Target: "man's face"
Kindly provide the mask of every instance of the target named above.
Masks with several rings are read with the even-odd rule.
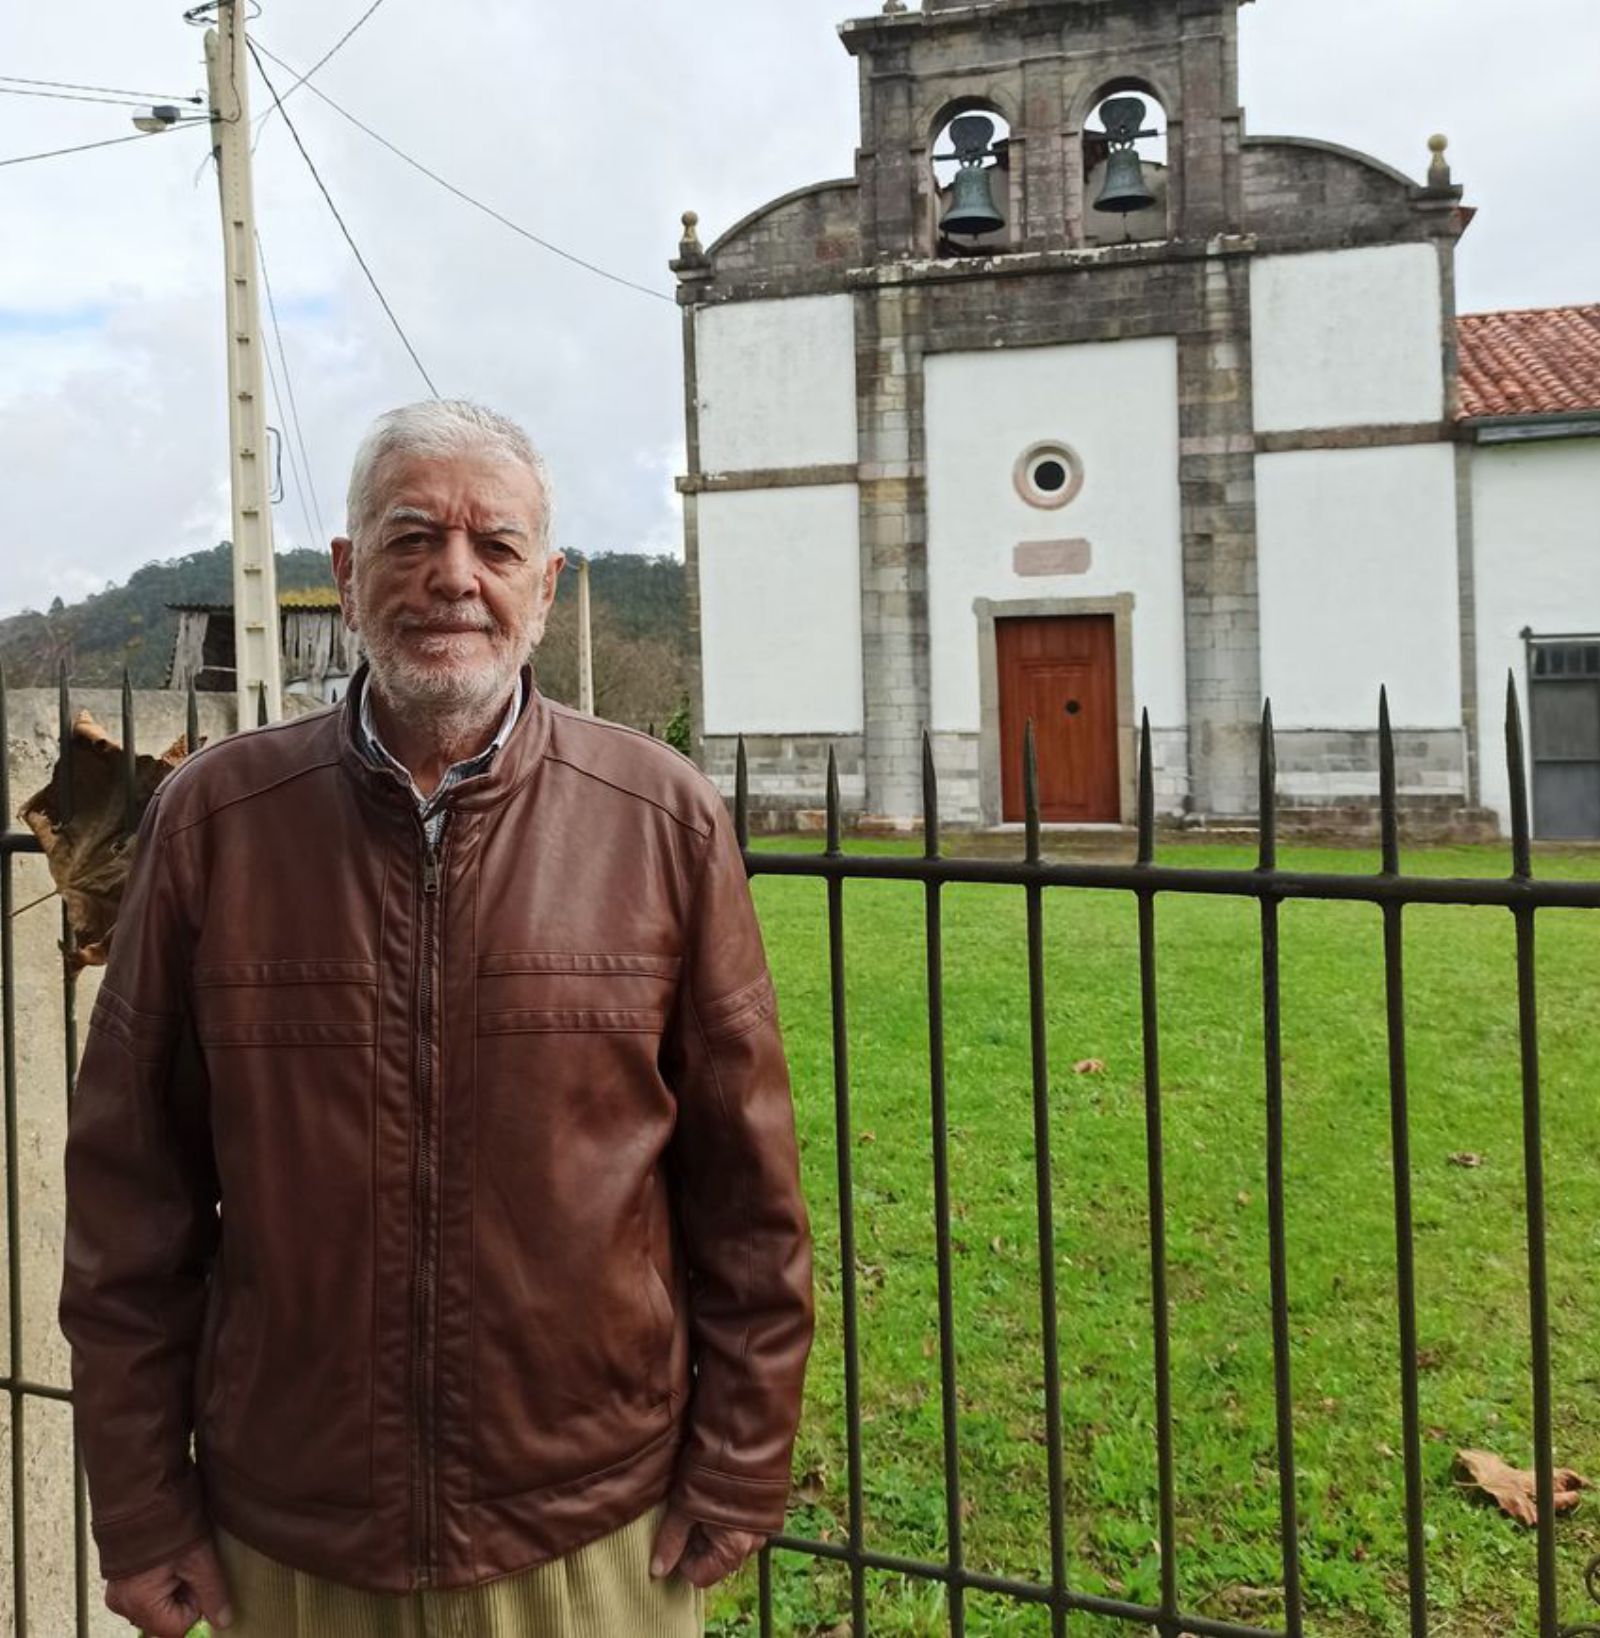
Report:
[[[333,541],[334,566],[347,625],[362,634],[375,685],[385,700],[400,711],[455,713],[492,709],[506,700],[518,669],[541,638],[564,558],[541,552],[537,539],[545,501],[536,477],[520,464],[484,452],[446,457],[394,457],[379,468],[379,503],[359,550],[343,537]]]

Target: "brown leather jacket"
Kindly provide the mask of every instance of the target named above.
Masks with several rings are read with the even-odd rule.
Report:
[[[812,1325],[810,1250],[774,996],[737,846],[719,795],[690,764],[651,738],[567,711],[535,694],[490,770],[455,786],[440,854],[430,856],[410,792],[357,749],[352,706],[238,736],[205,751],[170,777],[148,811],[71,1108],[63,1326],[72,1345],[75,1404],[104,1575],[149,1568],[219,1524],[277,1559],[357,1587],[386,1591],[469,1585],[547,1560],[616,1528],[669,1494],[694,1517],[763,1533],[780,1527]]]

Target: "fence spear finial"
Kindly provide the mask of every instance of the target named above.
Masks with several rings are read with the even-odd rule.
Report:
[[[736,752],[735,806],[734,813],[736,835],[741,850],[747,849],[749,841],[749,783],[746,741],[742,733],[737,737]]]
[[[1042,856],[1036,739],[1034,721],[1030,717],[1026,723],[1024,741],[1024,790],[1026,857],[1028,863],[1039,863]]]
[[[1380,810],[1382,873],[1395,876],[1400,871],[1396,758],[1387,688],[1380,688],[1379,731]]]
[[[836,747],[830,742],[827,759],[826,784],[826,854],[832,858],[841,853],[841,810],[839,776],[837,764]]]
[[[124,666],[121,685],[122,753],[121,773],[123,790],[123,826],[125,833],[131,833],[136,829],[139,816],[136,783],[137,766],[136,753],[133,692],[129,670]]]
[[[1508,670],[1505,730],[1510,797],[1513,859],[1513,876],[1521,881],[1531,878],[1532,868],[1528,785],[1522,719],[1514,671]]]
[[[1141,714],[1139,757],[1137,815],[1138,839],[1137,862],[1142,865],[1153,864],[1154,848],[1154,781],[1151,726],[1147,707]]]
[[[930,729],[924,728],[922,744],[923,823],[925,858],[937,859],[940,855],[937,777]]]

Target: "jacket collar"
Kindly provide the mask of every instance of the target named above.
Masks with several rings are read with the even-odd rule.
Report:
[[[444,794],[441,806],[453,810],[475,811],[492,807],[505,800],[532,775],[546,752],[550,735],[552,714],[537,685],[531,666],[523,666],[520,685],[527,703],[485,771],[462,779]],[[359,705],[369,679],[369,667],[364,661],[354,674],[339,711],[339,755],[346,772],[365,789],[387,801],[413,808],[414,796],[408,782],[393,768],[376,765],[363,750]]]

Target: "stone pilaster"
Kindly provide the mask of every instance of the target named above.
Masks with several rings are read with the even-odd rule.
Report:
[[[909,814],[921,811],[921,735],[929,719],[929,682],[922,354],[923,298],[919,287],[890,282],[863,289],[856,296],[862,645],[866,811],[877,814]]]
[[[1258,723],[1262,706],[1249,303],[1249,257],[1240,255],[1207,257],[1195,270],[1202,285],[1196,325],[1179,335],[1180,486],[1183,506],[1183,549],[1191,806],[1197,813],[1241,816],[1257,811]]]

